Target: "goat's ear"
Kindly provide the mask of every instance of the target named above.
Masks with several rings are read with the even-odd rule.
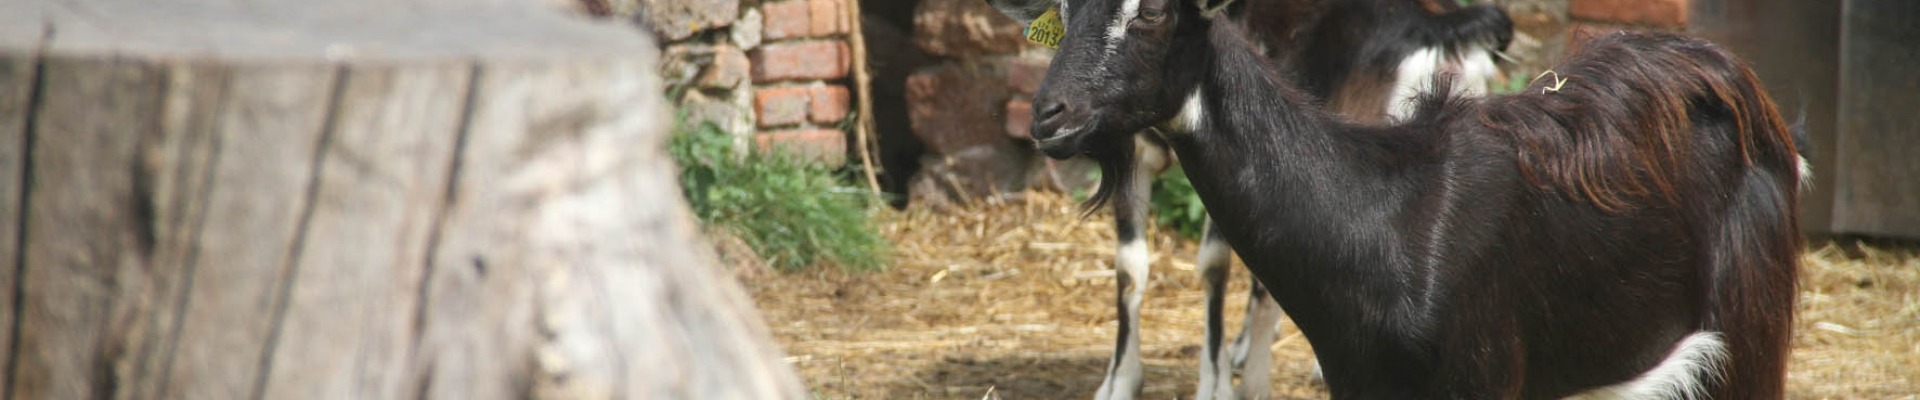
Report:
[[[1050,8],[1056,6],[1059,0],[983,0],[1004,14],[1024,25],[1029,24],[1043,14]]]

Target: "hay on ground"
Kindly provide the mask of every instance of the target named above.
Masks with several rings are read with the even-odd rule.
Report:
[[[826,268],[743,277],[775,334],[818,399],[919,399],[980,398],[989,391],[1003,399],[1085,398],[1099,386],[1114,342],[1113,232],[1109,216],[1098,215],[1082,220],[1071,200],[1058,194],[1032,193],[1020,198],[961,210],[889,212],[881,218],[883,233],[895,242],[894,265],[882,273],[852,273]],[[1920,392],[1920,254],[1862,247],[1857,252],[1822,243],[1806,254],[1789,383],[1792,398],[1904,398]],[[1195,245],[1158,230],[1150,233],[1154,267],[1142,311],[1142,352],[1145,357],[1145,398],[1182,398],[1193,395],[1204,319],[1203,294],[1192,264]],[[1325,398],[1325,389],[1310,381],[1311,351],[1290,325],[1275,345],[1274,398]],[[1247,290],[1247,274],[1235,263],[1227,301],[1229,330],[1237,332]]]

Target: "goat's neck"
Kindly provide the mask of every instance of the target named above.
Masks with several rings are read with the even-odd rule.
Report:
[[[1312,336],[1346,335],[1389,327],[1363,327],[1353,322],[1353,311],[1378,317],[1358,324],[1403,323],[1422,320],[1402,313],[1421,313],[1417,284],[1427,278],[1410,269],[1394,267],[1407,264],[1394,258],[1392,249],[1399,240],[1389,219],[1406,199],[1386,189],[1391,184],[1377,163],[1364,158],[1379,156],[1340,131],[1343,125],[1258,59],[1236,33],[1216,27],[1204,56],[1209,69],[1196,77],[1198,117],[1192,105],[1182,112],[1191,132],[1173,135],[1173,146],[1211,214],[1243,258],[1303,329],[1320,328]],[[1397,326],[1390,329],[1406,333],[1419,327]]]

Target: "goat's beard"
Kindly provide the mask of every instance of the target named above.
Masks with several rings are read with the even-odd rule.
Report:
[[[1081,213],[1083,218],[1111,204],[1115,196],[1131,194],[1133,188],[1127,187],[1133,184],[1132,175],[1138,167],[1137,163],[1136,140],[1131,133],[1123,136],[1111,138],[1096,138],[1086,145],[1093,146],[1085,154],[1100,166],[1101,176],[1096,190],[1081,206]]]

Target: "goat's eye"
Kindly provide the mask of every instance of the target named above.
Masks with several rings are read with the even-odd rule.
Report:
[[[1165,16],[1165,11],[1162,7],[1144,6],[1144,5],[1138,10],[1137,19],[1148,23],[1157,23],[1162,21]]]

